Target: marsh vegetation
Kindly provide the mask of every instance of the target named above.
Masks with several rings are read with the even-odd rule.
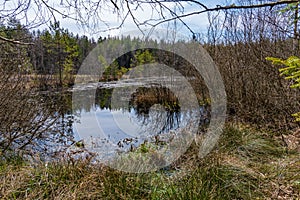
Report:
[[[179,56],[159,48],[166,45],[167,41],[147,40],[154,48],[144,48],[142,39],[130,36],[89,38],[83,35],[76,35],[61,26],[58,21],[51,23],[48,29],[33,31],[19,21],[14,14],[0,22],[0,197],[4,199],[296,199],[300,197],[300,139],[299,124],[291,114],[299,112],[300,104],[299,87],[299,36],[298,13],[299,2],[275,1],[269,4],[265,1],[236,1],[236,4],[247,8],[238,7],[234,4],[227,7],[218,7],[208,14],[207,34],[192,34],[190,39],[185,41],[177,40],[176,44],[187,46],[192,44],[202,46],[216,63],[223,80],[227,97],[226,123],[222,134],[217,144],[205,158],[199,158],[198,153],[201,145],[197,140],[205,135],[211,120],[211,90],[191,63]],[[108,153],[103,156],[124,155],[124,159],[133,156],[133,161],[137,163],[144,159],[143,155],[151,155],[149,161],[160,167],[158,170],[147,173],[129,173],[111,168],[99,161],[99,156],[93,150],[101,147]],[[156,152],[167,146],[180,131],[187,131],[189,126],[194,123],[200,126],[189,146],[175,161],[169,163]],[[90,74],[78,74],[85,59],[97,45],[98,51],[95,63],[102,66],[96,82],[87,82],[78,89],[76,79],[88,80]],[[169,75],[164,71],[159,71],[155,77],[148,77],[149,68],[155,63],[168,66],[178,73]],[[107,58],[118,53],[124,46],[132,50],[111,61]],[[126,117],[137,126],[129,126],[129,123],[117,124],[116,119]],[[179,75],[185,77],[194,94],[188,93]],[[99,128],[89,124],[92,115],[101,126],[102,130],[99,138]],[[82,133],[86,134],[91,141],[81,140]],[[183,107],[190,104],[196,98],[196,107]],[[285,67],[280,71],[273,63]],[[287,81],[280,76],[280,72],[287,77]],[[155,2],[163,8],[163,2]],[[112,7],[118,6],[118,1]],[[147,81],[140,81],[146,77]]]

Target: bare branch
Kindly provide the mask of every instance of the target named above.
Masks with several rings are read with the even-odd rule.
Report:
[[[280,1],[272,2],[259,4],[247,5],[236,5],[222,6],[218,6],[214,8],[211,8],[204,10],[205,12],[214,11],[226,10],[239,9],[249,9],[253,8],[270,7],[274,7],[274,6],[287,4],[296,3],[300,1],[298,0],[282,0]]]
[[[180,18],[178,18],[181,23],[193,34],[195,34],[191,28]],[[177,13],[172,10],[166,6],[165,5],[161,5],[170,12],[173,16],[178,17]]]
[[[114,5],[114,6],[118,11],[119,9],[119,8],[116,3],[117,2],[115,2],[112,0],[109,1]]]
[[[9,39],[2,36],[0,36],[0,40],[14,44],[23,45],[34,45],[34,43],[29,43],[13,40]]]
[[[279,1],[267,3],[258,4],[246,5],[234,5],[224,6],[218,6],[213,8],[209,8],[199,11],[189,13],[181,15],[178,15],[174,17],[161,21],[153,25],[154,27],[166,22],[171,21],[178,19],[184,18],[189,16],[196,15],[209,12],[218,11],[230,10],[247,9],[259,8],[268,7],[272,7],[280,5],[284,5],[288,4],[295,3],[299,2],[299,0],[281,0],[283,1]]]

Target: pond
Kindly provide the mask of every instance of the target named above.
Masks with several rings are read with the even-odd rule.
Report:
[[[199,127],[203,127],[209,124],[210,116],[209,108],[204,105],[200,106],[196,97],[191,97],[177,92],[185,91],[179,88],[170,87],[170,85],[153,83],[153,82],[139,84],[138,80],[121,80],[117,81],[88,84],[71,90],[73,94],[73,118],[72,130],[76,141],[80,141],[85,147],[92,151],[96,151],[100,155],[101,159],[111,157],[117,153],[132,151],[146,142],[157,144],[168,144],[175,137],[188,129],[196,132],[199,130],[192,130],[190,126]],[[183,85],[176,83],[177,87]]]

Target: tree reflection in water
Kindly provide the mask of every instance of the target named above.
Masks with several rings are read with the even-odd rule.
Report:
[[[85,134],[83,139],[85,144],[90,144],[91,149],[94,149],[112,152],[126,152],[129,150],[133,150],[146,142],[158,144],[160,146],[168,145],[174,138],[179,137],[193,125],[199,118],[206,117],[199,123],[206,122],[208,116],[203,114],[208,113],[205,107],[191,106],[191,107],[180,105],[185,103],[189,106],[189,102],[181,102],[190,100],[188,96],[180,99],[176,96],[174,91],[164,86],[158,84],[134,85],[134,83],[126,84],[113,83],[102,85],[96,89],[95,97],[95,101],[85,101],[84,98],[90,94],[83,90],[77,98],[79,102],[73,111],[80,116],[80,122],[76,124],[77,130]],[[99,123],[91,125],[90,121],[91,117],[96,117]],[[98,133],[99,125],[103,133]],[[200,114],[196,109],[201,108]],[[91,114],[94,108],[95,113]],[[124,121],[123,118],[130,119]]]
[[[175,129],[179,127],[180,119],[180,107],[178,98],[176,97],[170,89],[163,87],[152,86],[150,87],[141,87],[137,89],[135,93],[132,94],[129,105],[134,111],[138,120],[144,126],[149,130],[144,130],[150,132],[155,135],[167,132]]]

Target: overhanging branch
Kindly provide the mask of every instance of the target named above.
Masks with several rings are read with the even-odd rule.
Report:
[[[300,1],[298,0],[284,0],[280,1],[272,2],[259,4],[247,5],[235,5],[235,4],[227,6],[218,6],[214,8],[209,8],[203,11],[206,11],[204,12],[215,11],[223,10],[240,9],[249,9],[254,8],[269,7],[273,7],[279,5],[289,4],[293,3],[297,3]]]
[[[153,25],[154,27],[166,22],[171,21],[178,19],[184,18],[189,16],[196,15],[209,12],[226,10],[230,10],[249,9],[258,8],[269,7],[273,8],[272,7],[280,5],[284,5],[294,3],[299,3],[299,0],[282,0],[280,1],[272,2],[259,4],[247,5],[237,5],[233,4],[228,6],[221,6],[219,5],[213,8],[207,8],[203,10],[189,13],[181,15],[176,16],[159,22]]]
[[[6,38],[2,36],[0,36],[0,40],[14,44],[23,45],[34,45],[34,43],[28,43],[14,40]]]

